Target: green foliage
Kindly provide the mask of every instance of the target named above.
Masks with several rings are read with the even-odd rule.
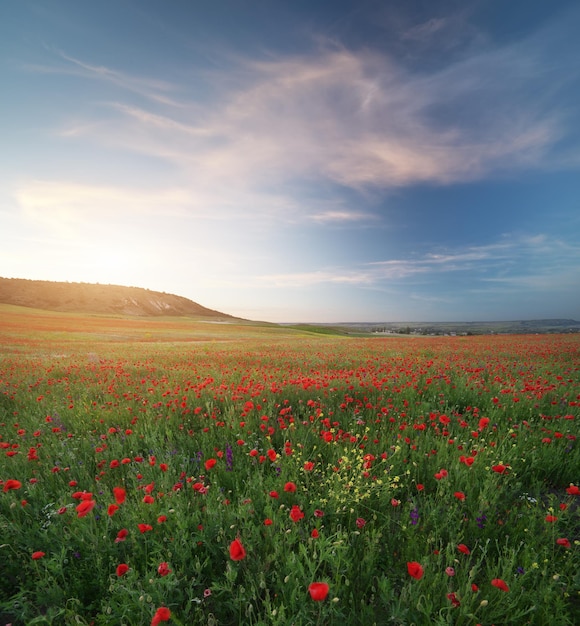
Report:
[[[290,338],[273,333],[259,338],[211,344],[84,344],[76,351],[39,350],[38,343],[0,361],[0,622],[16,624],[149,624],[158,606],[170,608],[172,624],[573,624],[579,622],[579,550],[578,497],[569,485],[578,483],[578,337],[402,339]],[[315,581],[329,584],[328,598],[314,602],[307,589]],[[228,547],[237,537],[244,546],[245,558],[232,560]],[[415,580],[406,569],[409,562],[421,563],[423,576]],[[96,503],[86,516],[77,516],[82,499]],[[113,488],[123,487],[127,500],[116,503]],[[126,574],[116,575],[120,563],[129,566]],[[491,585],[500,578],[510,591]]]

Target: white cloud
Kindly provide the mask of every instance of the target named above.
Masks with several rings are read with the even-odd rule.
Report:
[[[54,65],[26,64],[23,68],[37,73],[52,74],[65,74],[90,79],[94,79],[109,83],[122,89],[127,90],[162,105],[169,105],[173,107],[182,106],[178,101],[166,95],[177,90],[176,86],[163,80],[139,77],[100,65],[94,65],[78,59],[61,51],[56,51],[57,56],[66,62],[58,66]]]
[[[408,29],[402,36],[403,39],[407,39],[419,41],[430,40],[437,33],[445,29],[449,20],[445,18],[431,18],[425,22],[416,25]]]
[[[301,288],[324,283],[337,284],[349,284],[354,285],[369,284],[373,282],[371,273],[360,271],[350,270],[343,268],[339,270],[318,270],[310,272],[294,273],[267,274],[256,277],[256,284],[264,286],[282,288],[293,287],[297,287]]]
[[[578,276],[580,257],[580,247],[565,243],[545,235],[504,237],[498,242],[482,246],[474,246],[449,252],[427,252],[419,257],[404,259],[391,259],[363,264],[354,269],[341,267],[298,273],[260,275],[257,281],[275,287],[300,287],[322,284],[342,283],[367,287],[376,287],[387,284],[411,285],[414,278],[436,280],[443,274],[464,272],[472,275],[474,291],[481,282],[503,283],[528,289],[533,288],[544,289],[551,285],[567,285]],[[513,275],[504,277],[503,273],[509,264]],[[561,271],[568,264],[573,264],[571,270]]]
[[[271,177],[281,180],[314,176],[354,188],[376,187],[394,187],[422,182],[446,183],[477,179],[500,167],[538,164],[544,151],[558,137],[556,123],[550,116],[538,117],[529,103],[515,102],[513,94],[502,104],[501,96],[507,96],[511,73],[517,69],[506,54],[502,75],[489,85],[474,84],[472,63],[476,63],[489,82],[491,72],[496,70],[497,58],[481,58],[429,77],[416,77],[404,72],[383,55],[342,50],[327,51],[314,58],[285,59],[249,64],[246,83],[223,95],[223,99],[214,112],[197,123],[219,142],[219,146],[203,149],[205,161],[238,177],[249,177],[258,184]],[[466,89],[470,94],[477,90],[500,96],[495,118],[472,105],[470,130],[460,126],[452,120],[437,121],[429,114],[432,110],[464,99]],[[503,115],[507,106],[521,106],[517,124]]]
[[[313,214],[309,216],[312,221],[323,223],[344,223],[357,222],[365,220],[372,220],[376,217],[369,213],[357,211],[341,210],[326,210],[319,213]]]
[[[413,75],[382,54],[334,47],[306,56],[270,58],[262,61],[240,60],[236,66],[211,76],[213,100],[204,102],[185,98],[181,88],[159,81],[133,76],[62,55],[77,73],[113,84],[117,92],[100,119],[76,119],[62,129],[62,136],[77,142],[87,138],[111,147],[158,158],[170,163],[186,182],[189,192],[212,211],[249,205],[257,214],[297,219],[310,217],[321,222],[356,219],[357,213],[342,207],[335,212],[314,202],[302,203],[295,190],[297,186],[325,182],[331,196],[333,184],[358,190],[389,189],[421,183],[445,184],[470,181],[520,168],[552,167],[545,156],[564,133],[562,115],[556,108],[542,107],[529,97],[530,88],[542,86],[532,71],[531,59],[541,57],[541,51],[530,51],[525,45],[473,56],[430,75]],[[147,96],[155,110],[131,102],[130,93]],[[441,25],[437,20],[424,28],[437,31]],[[358,217],[367,221],[369,213],[359,212]],[[274,194],[271,189],[293,188]]]

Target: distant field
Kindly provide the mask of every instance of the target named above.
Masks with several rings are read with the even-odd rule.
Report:
[[[75,313],[63,313],[10,305],[0,304],[0,344],[7,346],[13,342],[17,345],[21,342],[39,341],[76,342],[80,341],[97,342],[151,342],[221,340],[259,336],[266,333],[272,336],[289,336],[297,333],[282,327],[238,320],[226,321],[201,320],[189,317],[153,317],[119,316]]]
[[[54,313],[4,305],[0,306],[0,624],[109,625],[305,625],[407,624],[500,625],[580,624],[580,456],[578,422],[580,415],[580,334],[454,337],[354,337],[316,326],[292,328],[239,322],[211,323],[184,318],[141,318]]]
[[[493,321],[483,322],[479,321],[467,322],[402,322],[396,323],[392,322],[386,323],[351,323],[340,325],[345,330],[355,330],[375,333],[380,332],[388,333],[436,335],[453,334],[473,335],[486,334],[507,334],[580,333],[580,322],[572,319],[541,319],[535,320]]]

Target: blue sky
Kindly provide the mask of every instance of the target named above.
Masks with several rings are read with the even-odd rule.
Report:
[[[405,1],[383,0],[281,1],[24,0],[0,4],[0,276],[122,284],[175,293],[232,315],[275,322],[420,321],[498,320],[580,316],[580,40],[580,3],[573,1],[517,0]]]

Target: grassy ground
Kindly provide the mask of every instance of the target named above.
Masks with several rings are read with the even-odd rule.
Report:
[[[579,622],[580,561],[578,424],[580,393],[580,336],[359,338],[323,335],[294,329],[242,324],[211,324],[185,319],[144,320],[58,314],[2,306],[0,316],[0,624],[230,624],[574,624]]]

